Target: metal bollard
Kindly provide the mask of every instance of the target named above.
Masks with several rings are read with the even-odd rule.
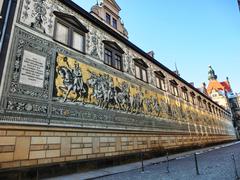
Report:
[[[197,175],[200,175],[198,166],[197,153],[194,153],[195,164],[196,170]]]
[[[169,155],[167,151],[167,173],[170,173],[169,168]]]
[[[234,166],[235,173],[236,179],[239,179],[239,175],[238,175],[236,163],[235,156],[236,155],[232,154],[232,158]]]
[[[142,151],[141,153],[141,163],[142,167],[140,168],[142,168],[142,172],[144,172],[144,162],[143,161],[144,157],[144,153]]]

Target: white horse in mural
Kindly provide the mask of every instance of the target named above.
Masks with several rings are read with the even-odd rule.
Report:
[[[80,77],[75,75],[74,71],[77,69],[71,69],[64,67],[59,67],[57,71],[59,75],[63,80],[63,85],[58,86],[58,87],[61,91],[65,92],[64,101],[65,103],[71,91],[73,91],[77,95],[74,99],[74,101],[78,100],[78,98],[83,97],[83,103],[85,103],[85,100],[88,96],[88,88],[86,84],[81,80],[78,79],[82,77]],[[82,82],[81,86],[80,83],[78,82]]]

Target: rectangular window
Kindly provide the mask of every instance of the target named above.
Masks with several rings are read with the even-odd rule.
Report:
[[[122,71],[122,56],[120,52],[119,52],[115,49],[109,46],[105,45],[104,61],[104,63],[118,70]]]
[[[55,39],[58,41],[67,45],[68,43],[69,29],[65,26],[58,22],[57,22],[56,26]]]
[[[209,111],[212,112],[212,109],[210,103],[208,106]]]
[[[157,88],[161,89],[160,77],[159,79],[157,76],[156,80],[156,84]]]
[[[83,31],[80,29],[74,26],[68,22],[60,19],[56,19],[54,34],[53,39],[71,48],[80,52],[85,52],[85,31]]]
[[[109,65],[113,64],[112,63],[112,52],[110,50],[106,49],[105,50],[104,62]]]
[[[117,20],[114,18],[113,17],[112,24],[115,29],[117,29]]]
[[[122,69],[121,64],[122,61],[121,56],[120,56],[116,54],[115,55],[115,63],[114,64],[116,65],[114,65],[116,69],[121,70]]]
[[[162,89],[160,90],[165,90],[165,82],[163,78],[156,76],[156,84],[157,88]]]
[[[80,34],[76,32],[73,32],[73,40],[72,44],[73,42],[72,46],[73,48],[82,52],[84,51],[84,37]]]
[[[107,12],[106,14],[106,22],[109,24],[111,24],[111,17]]]
[[[163,90],[165,90],[165,80],[164,79],[160,79],[160,83],[162,91]]]
[[[135,64],[136,73],[135,76],[139,79],[145,82],[148,82],[147,74],[147,70],[143,67],[137,64]]]
[[[203,100],[203,107],[206,111],[207,109],[207,107],[206,100]]]
[[[147,82],[147,71],[144,69],[142,69],[142,80],[146,82]]]
[[[177,85],[171,84],[170,86],[170,90],[171,94],[173,94],[175,96],[179,96],[178,88]]]
[[[203,108],[201,107],[203,107],[202,102],[202,101],[199,97],[198,101],[199,107]]]
[[[140,69],[141,71],[140,67],[136,66],[135,70],[136,68],[136,77],[139,79],[141,79],[141,74]]]
[[[183,91],[183,99],[187,101],[188,101],[188,95],[187,91]]]
[[[172,87],[174,88],[174,95],[177,96],[178,96],[178,90],[177,86]]]
[[[191,97],[192,99],[192,104],[195,105],[195,96],[192,95]]]

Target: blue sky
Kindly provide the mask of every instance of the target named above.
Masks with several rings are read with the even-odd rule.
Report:
[[[129,33],[129,40],[148,53],[152,49],[155,53],[155,58],[160,62],[172,70],[175,70],[174,65],[176,61],[179,70],[182,77],[189,82],[194,82],[196,87],[200,86],[202,82],[208,83],[208,65],[212,65],[217,75],[219,81],[224,81],[228,75],[234,92],[240,92],[240,13],[237,4],[237,0],[166,0],[153,0],[149,1],[129,0],[116,0],[122,9],[120,15]],[[96,0],[73,0],[87,11],[90,11],[91,6],[96,3]]]

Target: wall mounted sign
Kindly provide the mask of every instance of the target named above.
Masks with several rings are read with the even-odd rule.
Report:
[[[36,54],[26,50],[24,50],[23,58],[20,76],[19,83],[36,87],[43,88],[44,82],[44,78],[46,61],[46,57]]]

